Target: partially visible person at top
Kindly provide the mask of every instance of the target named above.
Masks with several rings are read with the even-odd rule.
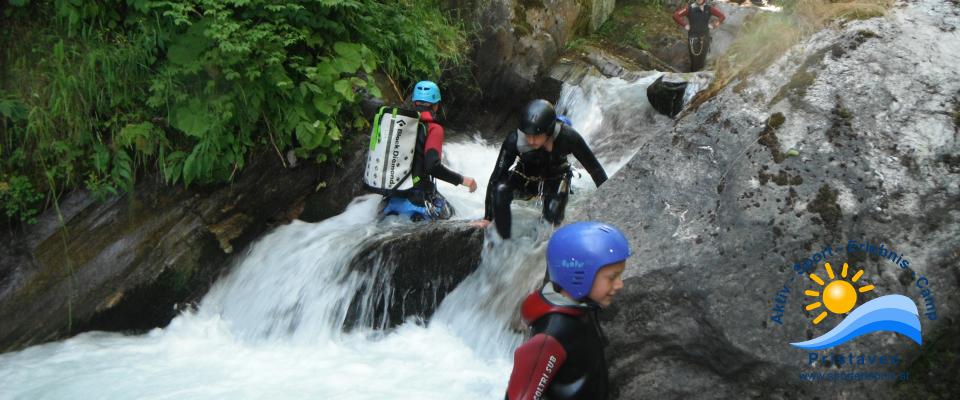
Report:
[[[414,214],[428,215],[437,219],[446,219],[452,216],[449,206],[437,190],[434,178],[456,185],[465,185],[472,194],[478,187],[473,177],[464,176],[449,169],[441,163],[444,129],[436,120],[435,115],[438,111],[441,98],[439,87],[433,81],[420,81],[415,85],[412,98],[415,109],[420,115],[420,122],[426,126],[426,132],[423,138],[423,146],[418,148],[414,155],[414,188],[407,191],[404,196],[388,198],[384,211],[385,215],[409,213],[412,209]]]
[[[690,73],[703,69],[710,46],[711,38],[710,31],[720,25],[725,20],[725,16],[718,8],[706,3],[706,0],[694,0],[696,1],[676,11],[673,15],[674,21],[688,32],[688,51],[690,58]],[[717,21],[711,21],[712,16],[716,17]]]
[[[475,221],[474,225],[484,227],[493,222],[500,237],[510,239],[512,223],[510,204],[516,198],[529,199],[540,197],[543,202],[543,218],[554,225],[559,225],[563,220],[572,174],[567,156],[571,154],[582,164],[598,187],[608,179],[605,171],[581,135],[571,126],[559,120],[552,104],[544,99],[536,99],[527,104],[521,114],[519,128],[506,135],[488,185],[485,202],[485,213],[482,220]]]
[[[623,287],[621,276],[626,266],[625,261],[631,254],[628,241],[617,228],[601,222],[579,222],[559,228],[549,240],[547,248],[547,264],[549,280],[541,290],[531,293],[522,304],[521,315],[524,323],[529,326],[532,337],[515,350],[513,368],[506,393],[506,400],[550,399],[555,400],[603,400],[608,398],[608,370],[604,355],[606,340],[597,317],[599,311],[610,306],[615,296]]]

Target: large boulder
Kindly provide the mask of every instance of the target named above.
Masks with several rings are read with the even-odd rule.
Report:
[[[12,350],[92,329],[119,330],[141,330],[164,325],[178,313],[177,308],[197,300],[203,295],[236,253],[272,226],[289,221],[300,213],[305,197],[316,190],[318,182],[339,175],[333,163],[321,168],[305,164],[291,168],[274,153],[258,154],[232,184],[213,187],[171,187],[151,178],[139,183],[133,194],[97,202],[87,192],[79,191],[66,196],[58,211],[52,209],[43,214],[36,225],[5,229],[1,232],[0,289],[0,351]],[[348,191],[332,191],[327,194],[329,204],[346,204],[350,199]]]
[[[388,234],[375,237],[363,243],[359,252],[348,264],[356,273],[377,275],[372,284],[364,287],[352,299],[346,325],[382,328],[395,326],[412,317],[427,321],[444,298],[480,264],[480,255],[484,238],[482,230],[468,226],[465,221],[405,225],[391,229]]]
[[[630,162],[599,189],[576,218],[605,220],[624,229],[636,250],[622,296],[604,321],[611,343],[608,352],[615,398],[848,397],[894,398],[939,396],[956,397],[956,335],[960,308],[960,178],[958,134],[960,35],[955,5],[945,0],[901,4],[890,17],[845,23],[814,35],[760,74],[732,84],[681,118],[669,132],[653,132]],[[838,280],[843,263],[864,274],[855,285],[874,284],[873,290],[858,296],[857,305],[886,294],[904,294],[918,305],[923,347],[896,333],[872,333],[832,349],[806,352],[789,345],[825,334],[845,316],[830,313],[821,324],[811,323],[821,310],[806,310],[816,300],[803,292],[818,286],[802,273],[812,269],[827,280],[824,261],[832,262]],[[811,372],[842,379],[859,373],[888,372],[908,381],[803,382],[800,374]],[[848,250],[850,242],[877,246],[874,254]],[[874,359],[874,365],[852,366],[844,360]],[[896,261],[881,257],[897,251]]]
[[[463,97],[450,97],[452,105],[450,119],[453,125],[488,130],[497,130],[512,121],[511,112],[528,100],[538,97],[548,97],[538,85],[539,79],[563,52],[568,42],[577,33],[586,33],[596,29],[605,21],[613,10],[615,0],[587,0],[577,1],[555,0],[495,0],[489,1],[467,0],[450,0],[447,7],[461,15],[464,20],[477,25],[480,29],[472,42],[472,81],[468,85],[452,82],[452,91]],[[549,92],[553,92],[553,88],[545,88]]]

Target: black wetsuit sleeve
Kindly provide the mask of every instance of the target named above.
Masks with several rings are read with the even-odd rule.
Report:
[[[463,180],[462,175],[452,171],[442,164],[440,155],[438,153],[435,149],[428,149],[424,157],[425,169],[429,175],[446,182],[456,185],[462,184]]]
[[[597,187],[604,183],[608,178],[602,166],[597,159],[580,134],[571,129],[569,132],[569,138],[571,142],[571,151],[574,156],[583,166],[587,170]]]
[[[487,187],[485,202],[485,210],[484,219],[489,221],[493,219],[494,209],[494,195],[497,185],[506,180],[510,169],[515,161],[518,154],[516,141],[518,140],[516,132],[512,132],[507,135],[502,145]]]

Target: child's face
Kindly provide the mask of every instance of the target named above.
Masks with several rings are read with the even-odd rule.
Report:
[[[608,265],[597,271],[590,293],[588,297],[603,308],[608,307],[612,302],[613,298],[620,289],[624,286],[621,275],[625,269],[625,260],[618,263]]]

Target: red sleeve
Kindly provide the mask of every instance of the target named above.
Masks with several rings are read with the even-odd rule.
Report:
[[[711,6],[710,8],[709,6],[710,13],[718,18],[718,23],[723,23],[724,19],[725,21],[725,16],[717,7]]]
[[[428,123],[428,128],[424,152],[431,150],[436,150],[438,155],[442,155],[442,146],[444,139],[444,131],[443,127],[435,123]]]
[[[689,7],[685,6],[678,10],[673,14],[673,18],[676,23],[681,26],[681,27],[686,25],[684,18],[688,15],[688,11]]]
[[[545,334],[537,334],[517,349],[514,356],[514,366],[507,389],[507,400],[537,400],[542,398],[550,383],[565,360],[567,355],[562,345],[554,338]]]

